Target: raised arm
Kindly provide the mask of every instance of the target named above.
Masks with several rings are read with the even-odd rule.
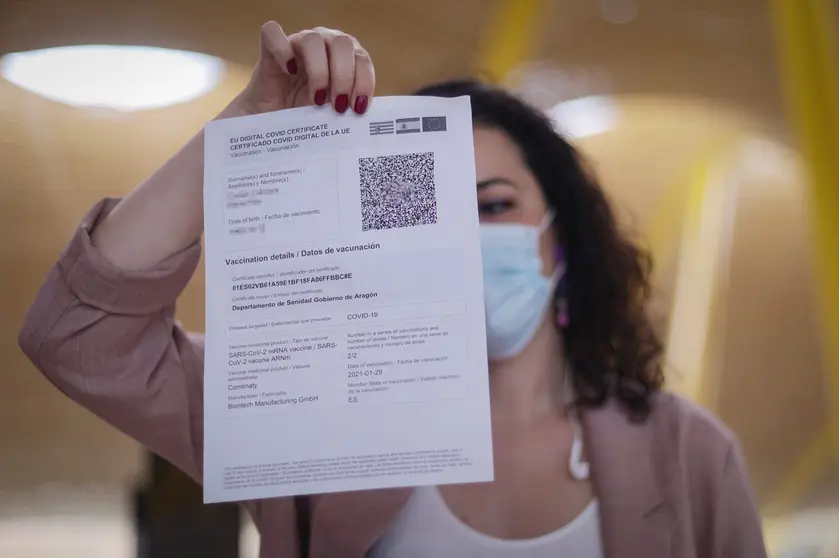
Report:
[[[269,22],[262,27],[260,42],[260,57],[247,87],[217,118],[223,118],[278,110],[315,103],[320,105],[330,102],[337,112],[345,112],[351,106],[358,112],[364,112],[373,93],[375,79],[371,59],[354,38],[339,32],[320,28],[287,36],[276,22]],[[153,175],[121,201],[93,232],[92,242],[106,260],[122,270],[147,270],[199,240],[203,226],[203,132],[200,132]]]
[[[203,133],[198,134],[159,170],[122,200],[104,199],[88,213],[41,288],[24,321],[18,343],[37,368],[65,394],[200,481],[202,452],[203,337],[186,333],[175,321],[175,301],[194,273],[199,257],[203,217]],[[219,117],[239,116],[328,101],[341,113],[352,105],[362,113],[373,93],[374,73],[368,56],[353,38],[336,31],[319,29],[288,36],[273,22],[262,27],[260,59],[247,86]]]
[[[51,270],[26,316],[18,338],[22,349],[38,369],[67,396],[174,464],[197,480],[201,480],[203,345],[200,337],[187,334],[174,321],[175,300],[192,276],[201,252],[197,243],[143,271],[124,271],[109,263],[91,244],[91,235],[112,212],[119,200],[105,199],[91,209]]]

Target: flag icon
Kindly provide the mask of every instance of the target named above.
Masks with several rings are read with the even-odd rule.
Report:
[[[447,131],[446,122],[446,116],[437,116],[433,117],[422,117],[422,132]]]
[[[369,125],[369,129],[370,135],[390,134],[394,133],[394,121],[383,121],[381,122],[371,122]]]
[[[414,118],[410,118],[396,119],[396,134],[413,133],[421,132],[420,118],[416,117]]]

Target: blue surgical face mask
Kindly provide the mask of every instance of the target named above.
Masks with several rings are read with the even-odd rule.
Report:
[[[539,226],[515,224],[484,224],[480,226],[486,311],[487,344],[489,360],[507,359],[516,355],[532,340],[539,328],[550,305],[555,286],[565,271],[559,265],[551,278],[542,275],[542,261],[540,255],[540,237],[551,224],[554,215],[548,213]]]

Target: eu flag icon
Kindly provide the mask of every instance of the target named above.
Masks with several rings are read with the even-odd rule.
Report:
[[[437,116],[433,117],[422,117],[422,132],[446,131],[446,116]]]

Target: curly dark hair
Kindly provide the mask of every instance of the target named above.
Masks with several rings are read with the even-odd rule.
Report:
[[[555,305],[565,296],[570,323],[563,330],[565,351],[572,368],[577,405],[581,407],[599,407],[613,396],[628,410],[633,418],[643,420],[650,412],[651,396],[664,385],[661,358],[663,346],[647,313],[647,305],[651,296],[650,276],[653,264],[650,255],[622,234],[604,192],[585,169],[577,152],[555,129],[549,117],[500,88],[477,80],[470,79],[439,83],[424,87],[414,94],[447,97],[470,96],[474,123],[502,130],[519,146],[530,169],[537,179],[549,205],[555,210],[558,240],[566,259],[566,272],[555,294]]]

